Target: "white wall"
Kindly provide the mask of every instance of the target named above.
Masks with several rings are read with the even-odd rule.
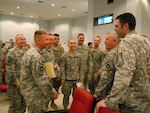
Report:
[[[31,45],[33,43],[33,39],[34,33],[36,30],[41,29],[48,31],[48,21],[39,20],[33,19],[23,18],[14,16],[4,15],[0,15],[0,32],[1,36],[0,34],[2,40],[4,41],[2,42],[7,42],[11,39],[15,40],[16,33],[17,34],[24,34],[26,36],[27,42]]]
[[[75,39],[77,39],[78,34],[81,33],[85,34],[85,44],[88,40],[87,31],[87,16],[84,16],[73,20],[73,26],[72,33],[72,37]]]
[[[150,13],[149,15],[150,11],[150,0],[141,0],[142,9],[141,14],[142,14],[141,17],[141,26],[142,30],[141,28],[141,33],[142,35],[146,35],[146,36],[150,37]]]
[[[126,11],[126,0],[114,0],[114,3],[110,4],[107,4],[107,0],[95,0],[95,2],[94,7],[95,5],[94,13],[94,17],[92,18],[102,16],[108,14],[112,14],[113,12],[114,17],[114,19],[117,15]],[[103,49],[105,49],[105,45],[104,42],[106,33],[111,32],[109,31],[114,31],[114,23],[109,24],[97,26],[94,26],[93,34],[93,38],[98,35],[102,37],[100,38],[102,38],[100,47]]]
[[[114,14],[114,19],[120,14],[124,13],[125,12],[131,12],[135,16],[137,25],[136,26],[136,30],[138,34],[140,34],[145,35],[150,37],[150,33],[149,31],[150,27],[149,23],[150,17],[149,13],[150,11],[150,0],[114,0],[114,3],[110,4],[107,4],[107,0],[95,0],[94,3],[94,11],[93,13],[94,17],[92,18],[96,17],[112,13]],[[106,33],[114,30],[114,23],[105,25],[98,26],[94,26],[93,31],[93,37],[97,35],[100,35],[102,37],[102,41],[100,47],[104,49],[105,47],[105,46],[104,42]]]

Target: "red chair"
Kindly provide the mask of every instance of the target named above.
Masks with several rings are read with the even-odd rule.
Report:
[[[0,84],[0,91],[5,92],[7,91],[8,87],[8,85],[6,84]]]
[[[72,103],[70,109],[68,110],[57,110],[45,112],[43,113],[93,113],[94,111],[95,99],[90,93],[83,89],[79,87],[78,86],[75,90]]]
[[[100,107],[99,112],[96,113],[122,113],[119,111],[115,110],[111,110],[107,108],[101,108]]]
[[[75,90],[72,103],[68,113],[93,113],[94,111],[95,98],[88,92],[85,90],[79,87],[78,86]]]

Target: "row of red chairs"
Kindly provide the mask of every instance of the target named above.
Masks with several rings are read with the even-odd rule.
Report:
[[[0,91],[5,92],[7,91],[8,87],[8,85],[6,83],[5,77],[6,79],[5,75],[6,77],[6,58],[3,58],[2,61],[2,70],[1,75],[2,73],[2,78],[1,78],[2,80],[2,84],[0,84]]]
[[[72,103],[70,109],[68,110],[62,110],[50,111],[44,113],[94,113],[95,102],[95,98],[90,93],[83,89],[79,87],[78,86],[75,90]],[[96,113],[122,113],[118,111],[111,111],[110,109],[106,108],[100,108],[99,112]]]

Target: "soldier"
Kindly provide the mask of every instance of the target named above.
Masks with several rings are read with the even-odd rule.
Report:
[[[27,104],[28,109],[28,113],[42,113],[47,110],[47,109],[49,102],[52,98],[56,99],[58,96],[57,92],[54,90],[51,84],[49,77],[46,73],[45,68],[45,60],[43,56],[43,54],[44,54],[42,50],[47,47],[49,42],[48,33],[44,32],[46,31],[39,30],[37,31],[36,31],[34,35],[35,47],[30,48],[25,54],[22,60],[21,69],[21,92]]]
[[[59,45],[59,39],[60,41],[59,34],[54,34],[53,37],[54,38],[53,45],[52,49],[55,57],[55,61],[59,66],[60,64],[61,57],[64,52],[64,48]],[[56,72],[55,70],[57,78],[53,78],[52,81],[53,86],[57,92],[58,92],[60,85],[61,87],[60,75],[59,71]],[[51,102],[51,107],[55,109],[57,109],[57,105],[53,102],[55,101],[53,99]]]
[[[56,73],[60,73],[60,69],[58,65],[57,63],[56,65],[54,53],[52,49],[53,45],[53,35],[50,35],[49,33],[49,43],[47,48],[43,50],[44,54],[44,59],[45,57],[46,62],[51,62],[53,65],[55,72],[55,74],[59,75]],[[54,99],[53,98],[51,102],[51,106],[53,109],[57,109],[57,105],[54,103]],[[52,80],[52,85],[53,83],[53,78]]]
[[[119,37],[122,37],[123,39],[120,43],[117,49],[116,57],[114,58],[115,66],[115,72],[113,84],[111,91],[109,95],[107,95],[106,99],[98,102],[96,107],[97,111],[98,111],[100,107],[107,107],[111,109],[118,109],[123,113],[148,113],[150,110],[150,76],[149,78],[150,72],[150,41],[146,38],[137,34],[135,31],[136,21],[135,17],[130,13],[125,13],[116,17],[115,22],[115,30]]]
[[[92,42],[88,42],[88,46],[91,51],[93,48],[93,43]]]
[[[11,42],[9,48],[8,46],[8,51],[14,47],[15,46],[14,42]]]
[[[104,51],[99,48],[100,43],[101,41],[101,37],[100,36],[96,36],[94,39],[94,46],[92,50],[92,54],[93,66],[93,74],[92,74],[90,78],[89,76],[89,85],[90,93],[93,94],[94,94],[95,90],[96,86],[97,87],[99,80],[99,76],[97,76],[97,73],[101,67],[101,64],[105,56],[106,55]]]
[[[107,54],[103,60],[102,65],[101,63],[101,68],[98,72],[97,74],[100,75],[100,80],[98,86],[96,88],[94,96],[95,94],[95,96],[98,100],[105,99],[108,94],[109,94],[113,83],[114,75],[115,71],[114,66],[115,62],[114,64],[114,59],[117,51],[117,47],[120,41],[120,39],[119,39],[117,34],[115,32],[111,32],[106,34],[105,45],[107,52]]]
[[[68,43],[69,51],[63,54],[61,64],[60,63],[61,73],[62,75],[61,76],[62,82],[61,80],[62,86],[62,92],[64,95],[63,99],[63,103],[64,109],[67,109],[67,107],[69,104],[69,97],[71,93],[71,89],[73,88],[73,93],[76,87],[76,83],[80,81],[81,82],[83,82],[83,74],[81,73],[82,71],[82,66],[81,57],[80,52],[79,54],[76,50],[75,52],[76,44],[75,40],[72,39],[68,41]]]
[[[24,35],[22,34],[17,34],[15,38],[16,44],[14,48],[10,49],[6,57],[6,83],[8,84],[8,88],[7,92],[10,103],[9,106],[8,113],[24,113],[26,109],[26,104],[23,98],[23,97],[20,92],[20,77],[21,63],[24,53],[25,55],[26,50],[22,48],[24,47],[26,43],[26,39]]]
[[[2,58],[5,58],[8,52],[7,48],[5,47],[5,43],[3,43],[2,48]]]
[[[86,90],[87,88],[88,78],[88,74],[91,74],[92,72],[92,68],[93,64],[92,66],[92,60],[91,51],[84,43],[84,34],[83,33],[79,33],[78,36],[78,43],[76,48],[76,52],[77,50],[81,55],[82,62],[84,69],[82,70],[84,75],[84,80],[83,83]]]
[[[47,38],[49,38],[49,42],[47,48],[43,49],[44,55],[46,62],[53,62],[51,63],[55,64],[55,58],[54,53],[52,49],[53,44],[53,40],[52,35],[48,35],[50,36]]]

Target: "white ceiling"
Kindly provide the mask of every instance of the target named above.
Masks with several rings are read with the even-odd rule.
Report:
[[[0,14],[4,14],[11,15],[11,12],[13,12],[13,15],[16,16],[20,16],[24,17],[31,18],[32,15],[33,17],[34,18],[38,18],[46,20],[56,19],[63,18],[77,18],[82,16],[87,15],[88,9],[88,0],[0,0]],[[18,5],[20,8],[21,9],[17,9]],[[51,6],[53,4],[56,6]],[[75,11],[71,11],[74,9],[75,9]],[[61,14],[60,15],[60,16],[57,15]]]

